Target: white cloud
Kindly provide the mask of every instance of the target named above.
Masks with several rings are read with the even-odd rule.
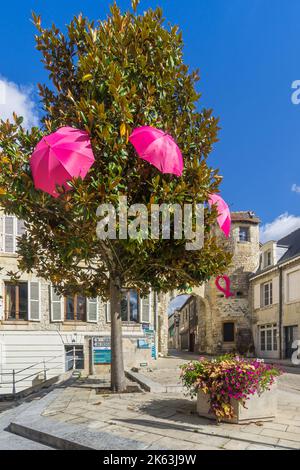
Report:
[[[181,308],[186,301],[189,297],[189,295],[182,294],[184,295],[180,295],[171,300],[168,307],[168,315],[171,315],[174,311],[175,310]]]
[[[298,193],[300,193],[300,186],[296,185],[298,184],[293,184],[291,188],[291,191]]]
[[[292,232],[300,228],[300,216],[290,215],[292,214],[285,213],[280,215],[273,221],[262,226],[260,230],[260,239],[262,243],[272,240],[276,241],[282,238]]]
[[[11,119],[14,111],[19,116],[23,116],[24,119],[23,123],[24,127],[28,128],[38,124],[39,120],[37,109],[32,97],[32,88],[20,86],[0,76],[0,119],[6,120],[7,119]]]

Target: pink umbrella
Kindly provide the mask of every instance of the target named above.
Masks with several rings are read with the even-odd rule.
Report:
[[[169,173],[174,174],[177,176],[181,176],[183,171],[183,159],[181,151],[171,136],[161,130],[148,126],[144,126],[135,129],[129,138],[130,141],[135,148],[140,157],[156,167],[163,173]]]
[[[36,189],[40,189],[45,192],[56,198],[59,196],[55,186],[63,186],[67,192],[71,187],[67,184],[71,179],[80,177],[84,179],[88,171],[95,161],[91,146],[90,138],[86,131],[81,130],[70,127],[62,127],[48,136],[44,136],[37,145],[30,159],[30,165]]]
[[[217,206],[218,211],[218,215],[217,219],[219,226],[226,236],[228,238],[230,233],[231,223],[231,217],[229,208],[227,204],[219,195],[215,194],[211,194],[210,193],[208,202],[210,206],[210,207],[214,204],[218,205]]]

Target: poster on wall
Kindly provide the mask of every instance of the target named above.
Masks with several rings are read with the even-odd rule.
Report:
[[[150,324],[142,324],[143,332],[146,338],[145,339],[145,340],[151,349],[151,354],[152,358],[156,359],[156,352],[155,339],[155,335],[154,328],[150,326],[148,325]]]
[[[94,337],[92,342],[93,354],[93,363],[94,365],[105,364],[111,364],[111,338],[109,337]]]

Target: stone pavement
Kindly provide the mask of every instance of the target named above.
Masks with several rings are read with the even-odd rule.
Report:
[[[278,417],[272,422],[259,422],[246,425],[216,424],[212,421],[201,418],[196,414],[196,402],[186,397],[182,394],[159,394],[144,393],[105,395],[96,394],[96,390],[90,390],[73,385],[63,390],[46,408],[42,413],[43,418],[51,418],[51,422],[64,423],[70,425],[81,425],[82,429],[100,433],[104,431],[114,437],[124,438],[140,444],[146,449],[186,449],[190,450],[199,449],[247,449],[251,450],[264,449],[300,449],[300,395],[291,390],[279,390],[279,410]]]
[[[7,428],[10,424],[16,417],[18,415],[23,412],[31,406],[31,402],[27,401],[22,404],[15,406],[11,406],[11,404],[4,402],[0,408],[0,450],[53,450],[50,447],[42,444],[20,436],[14,435],[7,431]]]
[[[169,385],[177,386],[181,384],[180,379],[180,365],[181,365],[192,360],[198,360],[201,355],[182,351],[171,351],[169,356],[160,358],[151,365],[150,367],[140,368],[138,372],[151,380],[159,383],[163,385]],[[277,360],[273,361],[269,360],[265,360],[265,362],[278,364],[278,365],[289,373],[291,383],[295,383],[295,385],[300,391],[300,381],[298,378],[292,379],[294,375],[300,374],[300,366],[293,365],[290,360]]]
[[[8,443],[6,434],[3,442],[4,424],[14,423],[10,431],[20,433],[17,428],[27,427],[28,434],[21,434],[35,439],[42,434],[51,441],[42,441],[54,446],[58,442],[55,437],[66,442],[56,448],[72,448],[76,445],[80,448],[111,449],[184,450],[215,450],[230,449],[234,450],[283,449],[300,449],[300,376],[296,370],[279,378],[279,402],[278,417],[272,422],[254,422],[248,425],[218,424],[213,421],[201,418],[196,413],[196,401],[185,396],[183,392],[172,393],[156,393],[98,394],[96,389],[79,380],[54,390],[44,397],[0,414],[0,448]],[[157,380],[168,378],[169,383],[179,383],[179,365],[192,358],[189,356],[160,358],[158,368],[142,372]],[[22,446],[21,437],[10,434],[12,442]],[[32,442],[32,446],[40,446]]]
[[[179,351],[181,352],[172,351],[169,356],[163,357],[158,358],[150,367],[143,367],[139,369],[139,373],[143,375],[149,379],[162,385],[171,386],[181,386],[180,375],[180,365],[190,361],[199,359],[200,355]]]

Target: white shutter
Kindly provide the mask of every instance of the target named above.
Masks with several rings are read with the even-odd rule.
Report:
[[[273,287],[272,285],[273,300],[273,304],[277,304],[279,301],[279,278],[277,275],[274,279],[273,277],[272,283]]]
[[[143,323],[150,323],[151,315],[151,292],[149,295],[143,298],[140,298],[140,322]]]
[[[17,237],[21,237],[25,232],[25,224],[23,220],[16,219],[16,235]],[[16,245],[15,249],[17,249],[18,245],[18,241],[16,238]]]
[[[87,298],[87,321],[90,322],[97,323],[98,317],[98,303],[97,298]]]
[[[109,323],[111,322],[111,316],[110,303],[108,300],[107,303],[106,301],[104,305],[105,307],[105,314],[106,322]]]
[[[254,286],[254,309],[259,309],[261,306],[261,285],[259,284],[255,285]]]
[[[0,320],[3,320],[4,318],[4,292],[5,286],[4,282],[0,281]],[[1,364],[1,360],[0,362]]]
[[[17,234],[18,236],[22,236],[25,232],[26,231],[25,226],[25,224],[23,220],[21,220],[17,219]]]
[[[5,372],[6,367],[6,361],[5,348],[5,344],[1,342],[0,343],[0,384],[6,380],[7,380],[6,376],[3,374],[1,373],[4,372]]]
[[[53,286],[51,286],[51,320],[54,322],[63,322],[64,317],[63,312],[64,314],[64,298],[56,294]]]
[[[287,293],[285,301],[290,302],[296,301],[300,299],[300,288],[299,290],[300,282],[300,270],[299,270],[291,272],[287,276],[287,287],[286,291]]]
[[[40,321],[40,283],[38,282],[29,282],[28,285],[28,304],[29,320],[32,321]]]
[[[4,250],[4,217],[2,214],[0,217],[0,252],[3,252]]]
[[[15,218],[12,216],[5,216],[4,219],[4,252],[9,253],[14,253],[15,249],[15,242],[14,244],[15,238],[15,233],[14,226],[15,226],[14,222]]]

